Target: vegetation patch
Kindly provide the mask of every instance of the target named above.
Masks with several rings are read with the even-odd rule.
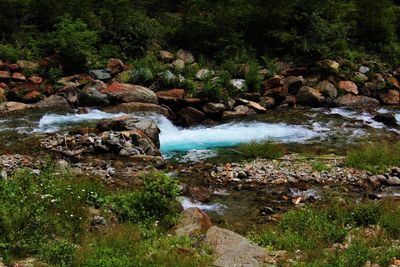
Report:
[[[274,159],[282,157],[285,153],[286,150],[284,146],[282,145],[269,140],[265,141],[259,142],[253,141],[247,144],[243,144],[238,147],[238,151],[239,151],[251,159],[258,158],[270,159]]]

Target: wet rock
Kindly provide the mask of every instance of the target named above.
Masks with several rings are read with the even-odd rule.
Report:
[[[395,115],[396,115],[395,113],[391,112],[387,113],[379,113],[373,117],[374,120],[382,123],[388,126],[393,127],[398,126],[397,120]]]
[[[356,95],[358,94],[358,88],[356,84],[350,81],[340,81],[338,85],[339,89],[343,90],[344,92]]]
[[[108,95],[109,99],[110,99],[114,102],[118,103],[122,102],[124,103],[135,102],[158,104],[158,99],[155,93],[149,89],[138,85],[126,84],[122,83],[114,82],[106,88],[101,90],[101,93]]]
[[[130,103],[124,103],[114,106],[112,106],[105,108],[106,111],[111,112],[117,113],[122,112],[126,113],[141,112],[152,112],[157,113],[163,115],[167,117],[171,117],[171,112],[166,108],[162,106],[156,104],[148,103],[132,102],[128,102]]]
[[[181,60],[186,64],[191,64],[195,62],[195,58],[191,52],[186,50],[181,49],[179,50],[178,50],[176,54],[177,58]]]
[[[187,126],[190,126],[195,125],[205,120],[206,118],[205,114],[199,110],[196,109],[192,107],[188,107],[180,110],[178,113],[180,117],[181,121],[181,123]]]
[[[56,95],[52,95],[52,96],[46,98],[42,100],[34,105],[35,108],[50,108],[67,110],[71,109],[71,108],[66,99],[60,96]]]
[[[338,98],[338,104],[342,106],[344,106],[356,108],[375,108],[379,106],[379,101],[373,98],[368,97],[364,96],[357,96],[350,94],[345,94],[347,95]]]
[[[208,215],[198,208],[190,208],[183,211],[177,224],[174,228],[175,235],[180,236],[195,236],[200,235],[206,233],[209,228],[212,227],[212,223]]]
[[[224,267],[237,266],[260,266],[265,265],[267,261],[273,259],[267,253],[265,249],[254,244],[244,237],[229,230],[213,226],[207,231],[205,243],[213,249],[215,257],[214,264],[216,266]]]
[[[398,90],[389,90],[386,92],[380,92],[378,95],[383,104],[388,105],[398,105],[400,102],[400,95]]]
[[[95,70],[90,70],[89,73],[94,79],[99,80],[106,81],[110,79],[111,79],[111,74],[109,70],[105,69],[97,69]]]
[[[97,80],[86,85],[79,93],[78,97],[78,101],[80,105],[92,107],[93,106],[106,106],[110,104],[108,97],[106,94],[101,93],[101,90],[105,89],[107,87],[105,83],[101,81]]]
[[[210,102],[203,106],[203,110],[206,114],[211,115],[215,115],[222,114],[225,109],[225,105],[221,103],[214,103]]]
[[[297,103],[301,105],[316,107],[318,107],[322,105],[325,99],[321,93],[317,90],[313,88],[305,86],[300,89],[296,96]]]

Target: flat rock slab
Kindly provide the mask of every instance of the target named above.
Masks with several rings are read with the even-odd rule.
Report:
[[[225,267],[240,266],[252,267],[261,266],[265,266],[274,259],[267,253],[265,249],[251,242],[243,236],[229,230],[213,226],[207,232],[205,241],[214,251],[215,258],[214,263],[215,266]]]

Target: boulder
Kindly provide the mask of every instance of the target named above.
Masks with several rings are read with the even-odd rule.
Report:
[[[222,118],[226,120],[239,118],[242,117],[249,115],[245,112],[235,111],[224,111],[223,114]]]
[[[114,82],[106,88],[101,90],[101,93],[108,95],[109,99],[113,102],[119,103],[121,102],[125,103],[132,102],[137,102],[157,104],[158,103],[158,99],[156,94],[148,88],[136,85]]]
[[[71,108],[66,99],[61,96],[57,95],[52,95],[40,101],[33,106],[36,108],[45,108],[64,109],[68,110],[71,109]]]
[[[126,113],[141,112],[150,112],[157,113],[163,115],[167,117],[171,117],[171,115],[170,111],[166,108],[162,106],[155,104],[151,103],[131,102],[127,103],[123,103],[115,106],[112,106],[105,108],[106,111],[111,112],[117,113],[122,112]]]
[[[248,101],[250,102],[246,105],[249,107],[254,110],[258,113],[264,113],[268,110],[262,106],[258,103],[253,101]]]
[[[395,113],[391,112],[387,113],[380,113],[376,114],[373,118],[374,120],[382,123],[390,127],[394,127],[398,126],[398,123],[395,115],[396,115]]]
[[[124,64],[121,59],[115,58],[110,58],[109,60],[108,58],[107,66],[106,68],[111,75],[115,75],[122,72],[125,68]]]
[[[321,81],[316,87],[316,88],[324,97],[335,98],[338,96],[338,92],[335,86],[327,80],[323,80],[325,81]]]
[[[174,56],[171,52],[163,50],[164,51],[159,51],[159,58],[165,62],[168,62],[166,63],[172,62],[175,58]]]
[[[288,88],[281,86],[283,87],[279,87],[271,89],[266,90],[264,94],[264,97],[271,97],[275,99],[279,98],[283,100],[288,93]]]
[[[358,88],[356,84],[350,81],[340,81],[338,85],[338,87],[342,90],[347,93],[355,94],[356,96],[358,93]]]
[[[301,76],[288,76],[290,77],[286,77],[283,81],[283,87],[286,88],[287,88],[289,94],[293,94],[293,95],[297,94],[298,90],[303,86],[304,82],[304,78]]]
[[[177,70],[181,70],[184,69],[185,65],[185,62],[183,60],[179,59],[178,59],[176,60],[175,60],[171,63],[173,68]]]
[[[274,75],[274,76],[270,78],[264,82],[264,86],[266,90],[271,89],[282,86],[283,85],[283,81],[284,77],[280,75]]]
[[[171,101],[182,100],[184,97],[186,93],[185,94],[185,90],[181,89],[169,89],[171,90],[159,91],[156,94],[159,100],[167,101]]]
[[[42,84],[43,80],[44,79],[39,76],[35,75],[34,75],[30,77],[29,80],[31,82],[38,85]]]
[[[255,114],[257,113],[252,109],[251,110],[248,106],[244,105],[240,105],[235,107],[234,108],[233,110],[238,113],[243,113],[248,115]]]
[[[128,127],[134,126],[144,132],[150,139],[155,146],[159,149],[160,147],[160,142],[159,138],[160,130],[155,122],[146,120],[140,120],[138,121],[133,123],[129,123],[128,121]]]
[[[66,86],[57,91],[57,95],[61,96],[66,99],[69,104],[74,105],[78,102],[78,96],[80,92],[79,88],[75,86]]]
[[[0,87],[0,103],[3,102],[7,100],[5,94],[5,90],[4,89]]]
[[[215,258],[214,263],[215,266],[225,267],[238,266],[262,266],[266,265],[267,261],[273,258],[269,255],[268,255],[265,249],[253,243],[244,237],[229,230],[220,228],[216,226],[212,226],[207,232],[206,235],[205,244],[209,246],[213,249]]]
[[[321,68],[328,69],[335,71],[338,71],[340,64],[336,61],[328,59],[323,60],[317,62],[317,63]]]
[[[190,208],[183,211],[178,222],[174,228],[175,235],[180,236],[194,236],[198,235],[205,234],[212,225],[211,221],[207,214],[198,208]]]
[[[301,88],[296,96],[296,103],[307,106],[318,107],[322,105],[325,99],[321,93],[317,90],[313,88],[306,86],[305,86]]]
[[[203,110],[206,114],[211,115],[222,114],[225,109],[226,108],[224,104],[220,103],[215,103],[209,102],[211,103],[208,103],[203,106]]]
[[[30,92],[25,95],[24,95],[22,99],[24,100],[24,102],[30,103],[34,103],[44,98],[44,97],[40,92],[36,91],[32,91]]]
[[[190,126],[195,125],[205,120],[206,117],[204,113],[203,112],[192,107],[187,107],[182,109],[178,112],[178,113],[181,119],[181,123],[186,126]]]
[[[185,51],[187,50],[180,49],[176,54],[177,58],[181,60],[186,64],[191,64],[195,62],[195,59],[193,55],[190,51]]]
[[[22,82],[26,81],[26,78],[22,73],[16,72],[14,73],[13,73],[11,77],[12,79],[13,80],[17,82]]]
[[[275,106],[275,99],[271,97],[261,97],[260,101],[260,105],[268,109],[269,108],[271,108]]]
[[[107,87],[105,83],[99,80],[97,80],[93,82],[88,84],[79,92],[78,99],[79,104],[85,106],[106,106],[110,104],[108,98],[109,97],[105,94],[101,93],[101,90],[105,89]]]
[[[373,98],[368,97],[364,96],[358,96],[350,94],[345,95],[338,98],[338,103],[340,106],[344,106],[356,108],[375,108],[379,106],[379,101]]]
[[[12,112],[14,112],[29,109],[33,107],[32,105],[18,102],[4,102],[0,104],[0,114],[4,114],[2,115]]]
[[[200,80],[206,79],[207,78],[213,75],[214,75],[214,71],[210,71],[209,69],[203,68],[204,69],[200,69],[196,74],[195,77]]]
[[[111,72],[107,69],[98,69],[94,70],[90,70],[89,72],[89,75],[93,77],[94,79],[99,80],[106,81],[110,79],[111,79]]]
[[[0,71],[0,80],[8,81],[11,77],[11,73],[8,71]]]
[[[389,90],[386,92],[380,92],[378,95],[382,103],[386,105],[398,105],[400,102],[400,95],[398,90]]]

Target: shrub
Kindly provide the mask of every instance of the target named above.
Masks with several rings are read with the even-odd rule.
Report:
[[[330,166],[321,161],[318,161],[313,164],[313,169],[316,171],[321,172],[327,170],[325,171],[329,171],[331,168]]]
[[[214,102],[218,102],[222,100],[226,97],[225,92],[225,90],[220,80],[211,79],[207,79],[204,83],[202,90],[197,91],[196,96],[199,97],[206,98],[210,101]]]
[[[8,44],[0,44],[0,60],[2,60],[8,62],[15,62],[20,59],[19,58],[20,54],[19,53],[19,49]]]
[[[96,32],[92,31],[87,28],[87,25],[80,20],[74,20],[68,17],[63,17],[59,23],[55,25],[55,31],[49,34],[48,38],[49,38],[47,45],[52,48],[60,54],[63,63],[64,71],[69,72],[75,72],[83,70],[86,66],[89,58],[94,52],[94,46],[97,40],[97,36]]]
[[[283,156],[285,152],[285,148],[283,146],[272,141],[268,141],[259,142],[253,141],[247,144],[243,144],[238,147],[238,150],[245,155],[250,158],[257,158],[274,159],[279,158]]]
[[[381,214],[381,206],[375,203],[367,203],[365,204],[361,204],[356,207],[353,212],[353,219],[356,225],[361,226],[365,226],[377,224],[380,218]]]
[[[249,68],[246,74],[245,78],[247,87],[249,91],[254,92],[258,92],[261,90],[263,78],[259,72],[259,68],[257,63],[256,62],[252,62],[249,64]]]
[[[177,217],[180,210],[180,203],[178,202],[179,190],[178,184],[176,180],[162,173],[153,172],[142,176],[144,183],[143,189],[132,193],[127,193],[111,196],[109,200],[120,220],[127,221],[135,223],[140,222],[149,222],[160,221],[165,226],[170,226]]]

